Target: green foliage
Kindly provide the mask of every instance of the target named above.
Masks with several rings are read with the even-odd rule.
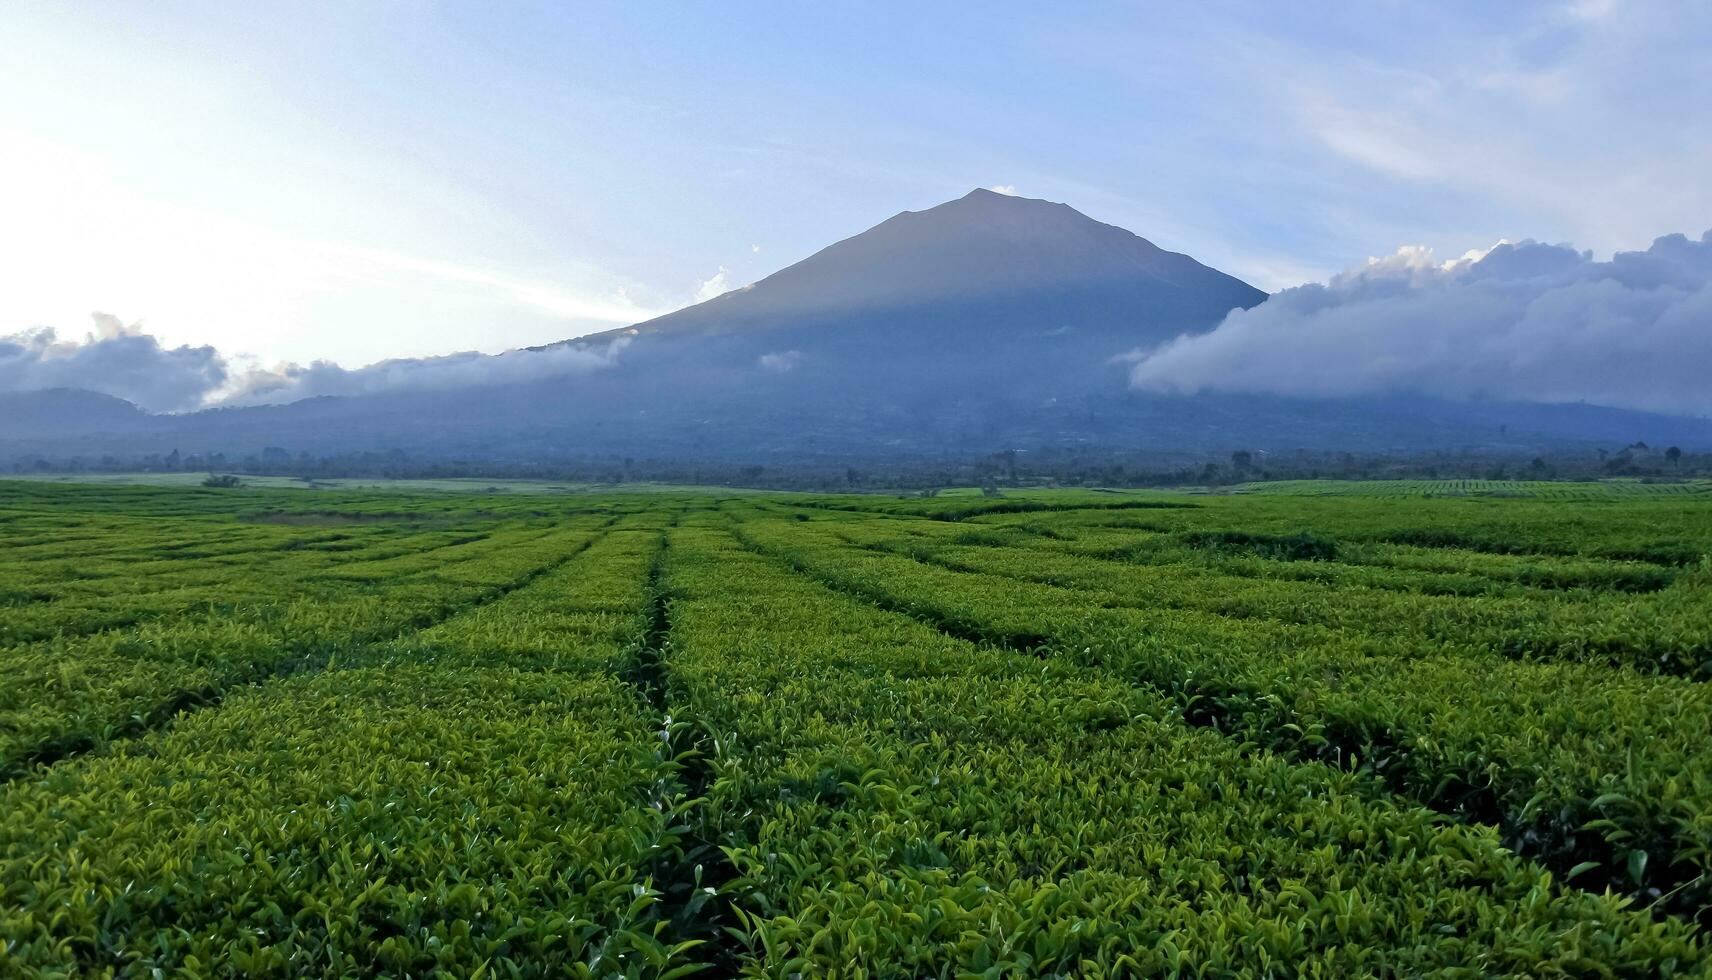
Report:
[[[1006,490],[998,497],[551,495],[15,484],[0,483],[0,964],[0,975],[889,976],[1703,976],[1712,860],[1712,517],[1693,493],[1641,493],[1575,501],[1478,496],[1180,495]]]
[[[658,938],[659,898],[642,869],[682,841],[679,802],[639,805],[675,772],[628,692],[614,680],[495,669],[394,667],[343,671],[257,688],[175,726],[171,733],[12,789],[0,835],[0,971],[147,975],[152,971],[273,976],[446,973],[614,975],[630,963],[684,964],[689,956]]]
[[[1712,494],[1712,481],[1649,482],[1633,479],[1606,480],[1598,482],[1553,482],[1468,479],[1453,480],[1283,480],[1245,485],[1237,489],[1245,493],[1298,496],[1435,497],[1485,496],[1567,501],[1580,501],[1645,497],[1669,497]]]
[[[1431,807],[1496,824],[1509,845],[1566,873],[1581,865],[1583,878],[1694,914],[1712,899],[1712,766],[1701,733],[1712,729],[1712,690],[1702,684],[1616,671],[1583,650],[1554,649],[1549,661],[1491,650],[1475,631],[1484,628],[1524,646],[1532,636],[1529,616],[1483,622],[1480,604],[1375,591],[1267,587],[1245,599],[1243,578],[1232,583],[1194,568],[1181,576],[1157,565],[1131,572],[1125,566],[1014,549],[983,560],[979,546],[935,551],[927,522],[892,549],[849,543],[887,534],[885,523],[851,521],[792,528],[757,521],[737,529],[745,541],[820,580],[931,624],[949,635],[1036,652],[1145,686],[1175,700],[1186,721],[1213,726],[1288,755],[1362,770],[1383,786]],[[1696,571],[1617,628],[1642,634],[1624,648],[1692,652],[1697,671],[1704,671],[1707,577]],[[1658,856],[1636,876],[1627,863],[1636,848]],[[1569,605],[1558,625],[1595,621]]]
[[[1180,537],[1186,547],[1218,552],[1248,553],[1258,557],[1288,561],[1318,560],[1323,561],[1335,560],[1339,555],[1336,541],[1321,535],[1305,531],[1290,535],[1265,535],[1239,531],[1189,531]]]
[[[879,975],[1117,975],[1185,972],[1224,976],[1273,970],[1280,975],[1569,974],[1606,971],[1669,974],[1702,956],[1679,924],[1652,922],[1615,897],[1581,893],[1505,851],[1492,831],[1453,825],[1420,808],[1397,804],[1362,775],[1255,751],[1210,730],[1184,727],[1170,701],[1105,674],[959,641],[914,620],[814,584],[713,530],[674,534],[668,576],[676,651],[669,662],[681,703],[721,734],[709,804],[732,858],[745,956],[757,973],[818,975],[860,962]]]
[[[227,689],[314,666],[372,656],[375,645],[406,639],[414,632],[498,599],[563,564],[589,543],[591,531],[500,530],[470,542],[366,562],[364,550],[330,553],[295,547],[244,566],[249,576],[240,587],[207,586],[153,594],[152,565],[192,566],[189,576],[205,568],[218,582],[223,566],[199,555],[166,562],[114,562],[102,588],[130,594],[117,623],[109,605],[86,617],[79,605],[48,602],[34,607],[44,617],[4,653],[9,668],[0,678],[0,771],[53,761],[156,725],[186,706],[216,702]]]

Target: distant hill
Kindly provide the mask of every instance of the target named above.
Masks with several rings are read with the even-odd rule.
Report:
[[[1225,273],[1060,204],[981,191],[920,212],[903,212],[753,284],[649,322],[532,350],[578,347],[614,352],[597,368],[560,376],[512,370],[526,354],[459,360],[458,385],[311,399],[284,406],[221,409],[180,416],[147,416],[117,399],[63,392],[13,396],[0,427],[0,452],[86,453],[166,451],[248,453],[269,446],[312,453],[389,450],[502,460],[589,455],[744,458],[985,452],[1011,448],[1224,451],[1236,448],[1395,451],[1493,449],[1513,452],[1569,443],[1650,442],[1712,447],[1712,422],[1595,407],[1443,401],[1411,397],[1323,400],[1264,396],[1152,395],[1129,389],[1124,355],[1216,326],[1229,311],[1262,303],[1267,294]]]
[[[47,439],[84,434],[133,434],[154,428],[159,423],[136,406],[124,399],[81,389],[56,388],[46,390],[19,392],[0,392],[0,440]]]

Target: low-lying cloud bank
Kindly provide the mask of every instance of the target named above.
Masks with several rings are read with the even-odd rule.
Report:
[[[253,370],[242,375],[231,390],[219,393],[215,399],[221,405],[240,406],[286,403],[319,396],[350,396],[526,383],[612,367],[629,338],[621,338],[596,347],[567,344],[537,350],[527,349],[509,351],[493,356],[470,351],[430,358],[389,360],[349,370],[327,360],[304,366],[289,364],[270,370]]]
[[[22,391],[53,388],[86,388],[122,398],[155,412],[181,411],[201,407],[209,394],[224,387],[231,375],[227,362],[212,346],[167,348],[136,326],[127,327],[110,314],[95,313],[95,328],[82,342],[61,339],[51,327],[0,337],[0,391]]]
[[[1660,238],[1645,252],[1620,253],[1605,263],[1565,246],[1522,242],[1440,263],[1424,248],[1408,248],[1320,283],[1287,289],[1250,310],[1233,312],[1216,329],[1128,356],[1132,386],[1167,393],[1238,392],[1320,397],[1413,393],[1456,399],[1479,398],[1555,403],[1580,402],[1677,414],[1712,415],[1712,236],[1711,230],[1695,242],[1679,234]],[[121,397],[151,412],[179,412],[208,407],[280,404],[318,396],[350,396],[523,383],[608,369],[615,365],[630,337],[597,344],[570,344],[490,355],[468,352],[428,358],[389,360],[351,370],[327,361],[262,369],[233,362],[212,347],[165,347],[156,338],[107,314],[95,314],[95,329],[77,342],[45,328],[0,338],[0,392],[77,387]],[[803,364],[803,352],[783,349],[759,355],[757,370],[787,374]]]
[[[535,350],[515,350],[496,355],[467,352],[427,358],[390,360],[350,370],[327,360],[305,365],[285,364],[269,369],[239,367],[211,346],[168,348],[136,325],[127,327],[110,314],[96,313],[95,328],[80,341],[62,340],[52,328],[42,328],[0,338],[0,392],[64,388],[86,389],[123,398],[150,412],[181,412],[210,407],[282,404],[318,396],[347,396],[525,383],[612,367],[630,338],[626,337],[597,345],[566,344]]]
[[[1619,253],[1604,263],[1566,246],[1521,242],[1439,263],[1426,248],[1407,248],[1330,280],[1284,290],[1253,309],[1234,311],[1211,333],[1183,336],[1153,351],[1132,355],[1131,385],[1163,393],[1240,392],[1312,397],[1410,392],[1457,399],[1483,398],[1552,403],[1580,402],[1677,414],[1712,414],[1712,236],[1711,230],[1695,242],[1680,234],[1659,238],[1644,252]]]

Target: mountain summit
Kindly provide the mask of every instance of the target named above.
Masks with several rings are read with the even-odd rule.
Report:
[[[1062,337],[1079,332],[1108,356],[1214,326],[1230,309],[1251,307],[1267,298],[1263,292],[1181,254],[1167,251],[1126,230],[1097,221],[1065,205],[978,189],[961,198],[921,211],[905,211],[740,290],[624,330],[639,336],[694,336],[755,329],[846,330],[869,334],[930,332],[991,343],[1045,335]]]
[[[624,336],[628,342],[607,380],[624,384],[624,400],[646,403],[653,419],[678,410],[691,419],[715,419],[721,436],[760,425],[770,448],[787,448],[792,421],[824,445],[919,445],[996,437],[1009,423],[1049,405],[1071,406],[1126,394],[1124,354],[1215,327],[1229,311],[1261,303],[1266,294],[1224,273],[1058,203],[979,190],[927,210],[903,212],[739,290],[635,326],[568,343],[590,345]]]

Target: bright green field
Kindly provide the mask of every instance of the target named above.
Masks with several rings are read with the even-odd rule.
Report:
[[[1245,484],[1232,489],[1242,493],[1317,496],[1433,497],[1466,496],[1514,497],[1550,500],[1585,500],[1696,496],[1712,499],[1712,481],[1692,480],[1670,483],[1644,483],[1637,479],[1622,479],[1578,483],[1566,482],[1488,480],[1409,480],[1367,481],[1300,480]]]
[[[382,490],[407,493],[424,492],[544,494],[628,493],[719,494],[762,493],[767,491],[659,483],[595,484],[555,481],[477,478],[416,479],[354,478],[324,478],[308,479],[280,476],[242,476],[245,488],[337,490]],[[151,486],[199,488],[208,474],[199,472],[149,473],[125,473],[48,474],[15,478],[35,482],[57,482],[114,486]]]
[[[1436,484],[1284,484],[1239,494],[1051,492],[918,498],[692,492],[461,492],[447,481],[298,490],[6,481],[0,494],[0,976],[1388,976],[1706,976],[1712,957],[1712,496],[1659,485],[1596,484],[1563,498],[1534,483],[1515,493]]]

